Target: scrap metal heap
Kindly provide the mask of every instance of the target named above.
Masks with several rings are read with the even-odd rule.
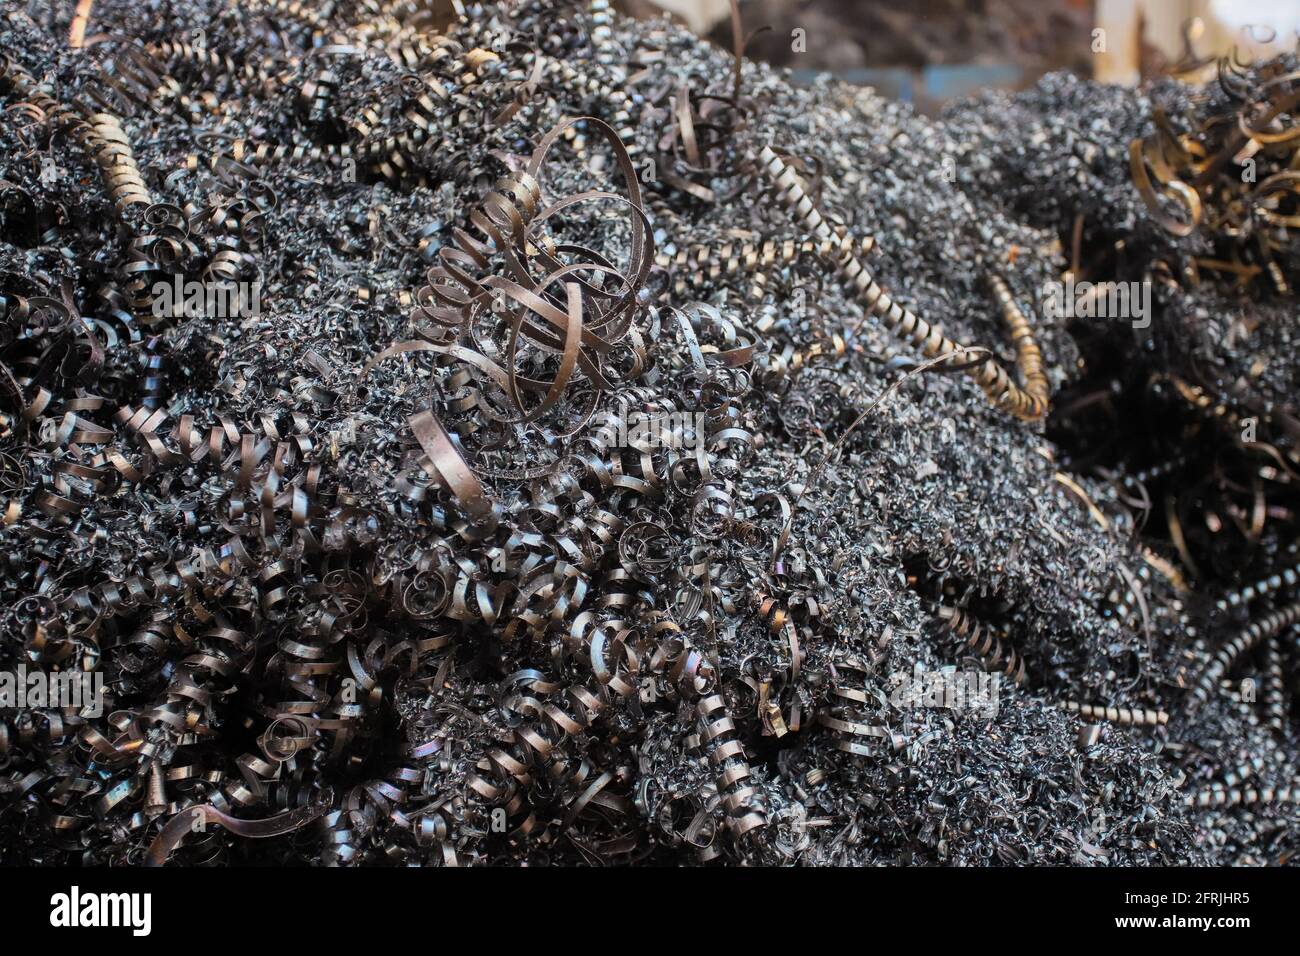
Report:
[[[1139,95],[1054,76],[1018,97],[986,96],[933,123],[868,91],[826,81],[807,91],[670,26],[565,3],[486,4],[444,19],[417,4],[96,0],[80,48],[69,46],[72,10],[37,24],[18,2],[0,3],[0,514],[0,669],[102,674],[104,706],[0,709],[0,861],[43,863],[543,864],[548,863],[1277,863],[1297,849],[1297,582],[1294,405],[1294,175],[1287,140],[1270,141],[1294,106],[1291,62],[1238,69],[1221,90],[1160,86]],[[1044,313],[1043,289],[1087,258],[1093,279],[1151,280],[1157,288],[1150,328]],[[1252,124],[1260,185],[1235,191],[1215,161],[1236,110]],[[174,284],[251,289],[253,309],[157,308]],[[1180,199],[1212,215],[1181,236]],[[1131,169],[1160,151],[1155,177],[1139,190]],[[1244,283],[1198,259],[1258,268]],[[1257,435],[1234,431],[1257,403]]]

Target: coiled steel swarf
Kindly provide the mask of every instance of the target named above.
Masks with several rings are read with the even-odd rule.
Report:
[[[166,378],[166,356],[161,353],[161,342],[156,338],[152,338],[146,344],[143,375],[141,385],[141,404],[152,411],[158,409],[165,400]]]
[[[1204,705],[1219,682],[1238,659],[1261,643],[1300,622],[1300,603],[1294,603],[1263,614],[1219,648],[1209,664],[1201,673],[1191,691],[1193,706]]]
[[[1066,711],[1077,714],[1083,719],[1093,721],[1104,720],[1124,726],[1145,726],[1149,727],[1164,726],[1168,723],[1169,716],[1166,712],[1147,708],[1139,709],[1081,703],[1073,701],[1066,701],[1059,705]]]
[[[1185,452],[1180,451],[1166,460],[1123,476],[1122,481],[1123,486],[1130,489],[1134,489],[1148,485],[1156,481],[1174,474],[1181,470],[1187,463],[1187,456]]]
[[[1108,592],[1101,609],[1104,616],[1115,618],[1130,626],[1137,618],[1140,607],[1140,600],[1132,584],[1126,579],[1121,579],[1117,586]],[[1150,583],[1152,576],[1150,565],[1144,562],[1132,575],[1134,582],[1140,587]]]
[[[1006,635],[979,621],[968,610],[944,605],[938,608],[938,617],[946,629],[966,641],[965,648],[978,657],[988,670],[1001,673],[1018,685],[1023,683],[1026,671],[1024,659],[1007,641]]]
[[[751,285],[747,291],[748,297],[757,301],[763,297],[767,284],[766,271],[789,266],[804,257],[826,259],[847,251],[857,255],[867,255],[874,247],[874,240],[868,236],[860,239],[794,240],[760,240],[728,242],[719,247],[696,245],[671,254],[660,252],[656,258],[656,265],[670,272],[672,288],[664,290],[681,296],[691,289],[706,289],[718,284],[720,279],[742,276],[750,279]]]
[[[890,331],[918,348],[927,360],[942,356],[962,357],[964,350],[944,334],[940,326],[930,324],[896,302],[876,281],[852,248],[840,248],[840,238],[830,228],[804,191],[796,171],[769,147],[764,147],[758,158],[760,169],[775,189],[777,200],[818,243],[834,243],[837,250],[836,267],[842,279],[852,286],[863,305],[879,318]],[[1017,350],[1023,386],[1016,384],[999,362],[991,358],[977,363],[967,370],[994,406],[1024,420],[1038,420],[1046,416],[1049,400],[1049,386],[1043,370],[1040,353],[1031,329],[1003,280],[995,275],[990,281]]]
[[[738,739],[736,725],[727,712],[726,704],[720,695],[712,694],[701,699],[696,707],[699,724],[698,745],[702,754],[714,768],[718,788],[728,828],[738,839],[758,828],[766,827],[768,820],[759,792],[751,783],[752,772],[747,759],[743,743]]]
[[[832,686],[827,706],[818,716],[818,722],[833,734],[834,747],[846,753],[863,757],[877,756],[902,740],[884,725],[870,716],[872,699],[867,695],[868,677],[874,666],[866,661],[851,657],[840,658],[836,665],[837,678]]]
[[[1216,608],[1222,611],[1248,604],[1256,599],[1277,591],[1293,592],[1300,583],[1300,560],[1282,569],[1247,585],[1229,590],[1216,600]]]
[[[1223,773],[1223,784],[1228,787],[1239,787],[1243,781],[1257,776],[1264,770],[1266,765],[1264,759],[1259,756],[1255,756]]]
[[[1287,725],[1287,705],[1289,698],[1283,669],[1281,643],[1277,636],[1265,642],[1262,664],[1263,684],[1262,690],[1266,723],[1273,732],[1280,735],[1284,733]]]
[[[1216,784],[1186,796],[1184,801],[1188,807],[1199,809],[1300,802],[1300,784],[1277,787],[1231,787]]]

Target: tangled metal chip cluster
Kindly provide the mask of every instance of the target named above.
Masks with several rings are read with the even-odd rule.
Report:
[[[1281,858],[1295,842],[1295,737],[1285,683],[1295,676],[1295,574],[1200,608],[1167,557],[1133,543],[1132,476],[1065,475],[1039,425],[1081,361],[1063,323],[1038,314],[1036,290],[1063,265],[1048,232],[1014,221],[996,200],[929,177],[906,180],[905,141],[951,153],[941,130],[872,97],[828,85],[797,95],[772,71],[727,56],[673,28],[618,19],[603,2],[449,6],[358,0],[319,8],[276,0],[184,0],[143,33],[127,0],[36,21],[15,2],[0,5],[0,384],[0,667],[40,678],[86,674],[103,682],[97,699],[0,708],[0,859],[54,864],[275,862],[394,864],[707,862],[1193,862]],[[994,715],[896,692],[917,673],[952,679],[955,663],[1002,681]],[[1265,724],[1220,687],[1256,647],[1267,647]],[[1293,514],[1252,539],[1253,568],[1279,560]],[[1263,596],[1278,605],[1250,622],[1240,612]]]
[[[1293,58],[1282,57],[1258,66],[1241,62],[1236,51],[1217,60],[1217,90],[1203,97],[1212,101],[1195,114],[1177,117],[1188,130],[1182,133],[1163,106],[1153,108],[1153,133],[1129,143],[1130,168],[1134,182],[1153,219],[1171,234],[1182,237],[1200,229],[1214,245],[1220,257],[1204,256],[1193,260],[1193,267],[1231,273],[1244,286],[1263,273],[1280,294],[1290,291],[1283,265],[1289,265],[1296,255],[1290,231],[1300,225],[1300,174],[1295,170],[1300,133],[1292,118],[1300,99],[1300,73]]]

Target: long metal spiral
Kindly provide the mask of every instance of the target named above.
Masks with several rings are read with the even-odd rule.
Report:
[[[1077,714],[1083,719],[1093,721],[1104,720],[1123,726],[1165,726],[1168,721],[1168,714],[1164,711],[1144,708],[1138,709],[1101,705],[1095,705],[1066,700],[1059,705],[1064,710]]]
[[[1238,788],[1215,784],[1185,797],[1186,806],[1194,808],[1225,807],[1244,805],[1300,802],[1300,785],[1289,785],[1278,788],[1272,787],[1252,787]]]
[[[966,640],[966,645],[981,661],[987,670],[1000,672],[1018,686],[1023,683],[1025,676],[1025,663],[1023,657],[1007,642],[1004,634],[999,634],[991,627],[978,621],[967,610],[948,606],[939,606],[938,616],[948,630]]]
[[[1248,603],[1257,598],[1282,589],[1293,590],[1300,581],[1300,560],[1295,563],[1266,577],[1240,588],[1229,591],[1216,601],[1216,609],[1223,611]]]
[[[698,244],[671,254],[660,252],[656,257],[656,265],[672,272],[671,292],[684,296],[688,290],[710,288],[719,277],[745,274],[751,277],[752,284],[747,293],[751,299],[760,299],[766,288],[765,270],[791,265],[801,256],[830,257],[846,249],[865,256],[875,247],[874,239],[869,237],[841,240],[765,240],[754,242],[726,243],[719,248]]]
[[[842,248],[840,239],[823,218],[804,190],[796,171],[766,145],[758,156],[761,170],[775,187],[777,200],[816,241],[833,243],[839,255],[836,267],[842,279],[855,288],[861,301],[891,332],[920,349],[925,358],[931,359],[943,356],[962,357],[963,348],[946,336],[939,325],[929,323],[896,302],[877,282],[852,249]],[[992,357],[969,368],[967,372],[980,387],[994,406],[1022,420],[1041,420],[1048,410],[1050,391],[1040,353],[1028,321],[1015,302],[1005,282],[995,275],[990,281],[1017,351],[1017,359],[1024,385],[1018,386],[999,362]]]
[[[1123,476],[1121,483],[1126,489],[1135,490],[1140,487],[1144,487],[1155,481],[1168,476],[1185,466],[1187,462],[1187,456],[1185,452],[1179,451],[1167,459],[1149,467]]]
[[[1280,639],[1275,637],[1266,642],[1262,667],[1263,677],[1264,715],[1267,724],[1274,733],[1280,736],[1284,734],[1287,721],[1287,704],[1286,683],[1282,663],[1282,649]]]
[[[718,793],[721,797],[729,828],[736,839],[767,824],[767,815],[762,804],[760,791],[748,782],[752,774],[737,728],[727,712],[726,704],[721,695],[713,694],[701,699],[696,707],[700,728],[700,748],[716,769]]]
[[[1216,685],[1236,660],[1266,639],[1273,637],[1283,630],[1300,622],[1300,601],[1271,611],[1253,622],[1231,640],[1221,647],[1200,677],[1192,691],[1193,706],[1198,707],[1205,703]]]

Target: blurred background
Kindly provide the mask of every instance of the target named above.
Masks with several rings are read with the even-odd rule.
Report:
[[[1014,89],[1033,84],[1043,73],[1064,68],[1102,81],[1130,85],[1173,68],[1190,80],[1214,73],[1212,58],[1230,54],[1235,45],[1242,59],[1295,49],[1300,28],[1300,0],[906,0],[741,0],[745,33],[770,25],[750,42],[746,55],[794,70],[796,82],[808,82],[817,72],[828,71],[849,82],[873,86],[884,95],[908,101],[927,114],[939,110],[945,102],[990,87]],[[729,0],[616,0],[615,6],[635,16],[661,15],[666,10],[695,32],[731,48]],[[1212,59],[1198,70],[1196,62]]]

